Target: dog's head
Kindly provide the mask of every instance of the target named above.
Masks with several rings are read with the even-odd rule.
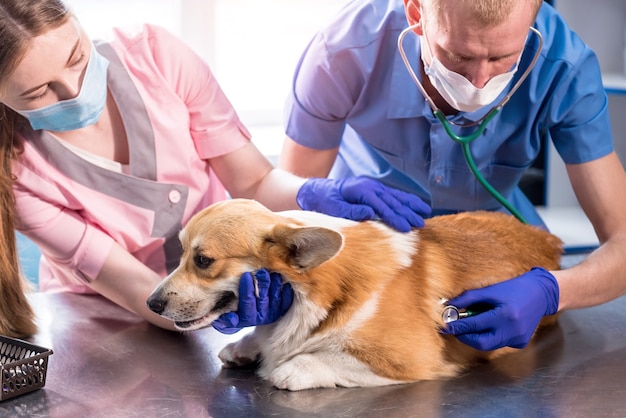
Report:
[[[263,268],[281,273],[285,279],[311,269],[334,257],[342,248],[343,238],[340,233],[327,227],[311,226],[288,215],[298,213],[306,219],[317,217],[323,221],[325,214],[306,214],[302,211],[274,213],[255,201],[243,199],[234,199],[217,203],[196,214],[179,234],[183,250],[180,264],[153,292],[147,302],[151,310],[174,321],[179,329],[191,330],[208,326],[223,313],[236,311],[238,306],[238,289],[240,278],[243,273]]]

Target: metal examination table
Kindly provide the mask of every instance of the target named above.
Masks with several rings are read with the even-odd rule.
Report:
[[[626,417],[626,297],[598,307],[567,312],[561,315],[558,326],[548,330],[528,349],[492,363],[477,366],[458,379],[422,382],[378,388],[346,389],[320,389],[297,392],[280,391],[255,377],[253,370],[223,370],[216,354],[222,346],[240,336],[224,336],[209,328],[185,334],[158,329],[100,297],[70,294],[34,294],[30,296],[40,319],[40,331],[31,342],[54,350],[50,357],[45,388],[0,403],[0,417],[256,417],[447,417]]]

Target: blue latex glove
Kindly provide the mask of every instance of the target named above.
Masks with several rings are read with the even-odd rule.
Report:
[[[270,273],[264,269],[254,272],[257,282],[259,297],[256,296],[253,278],[253,273],[247,272],[241,276],[239,287],[239,302],[237,312],[230,312],[223,314],[211,324],[215,329],[224,334],[232,334],[245,327],[269,324],[274,322],[284,315],[293,302],[293,291],[289,283],[282,284],[282,276],[278,273]]]
[[[423,217],[431,214],[431,208],[417,196],[395,189],[386,186],[376,180],[361,176],[342,179],[311,178],[307,180],[297,193],[297,202],[302,209],[320,212],[333,216],[359,221],[374,219],[378,217],[384,222],[398,231],[407,232],[413,227],[424,227],[424,221]]]
[[[516,278],[480,289],[470,290],[465,292],[456,298],[449,300],[447,304],[453,305],[460,309],[479,303],[488,305],[494,308],[479,314],[448,323],[442,333],[455,335],[461,342],[480,350],[492,350],[506,346],[517,348],[524,348],[529,342],[543,316],[555,314],[558,310],[559,296],[559,289],[557,281],[552,274],[543,268],[535,267],[530,271]]]

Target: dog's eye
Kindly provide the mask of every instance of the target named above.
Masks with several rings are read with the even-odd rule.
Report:
[[[207,257],[199,254],[194,256],[194,262],[197,267],[201,269],[205,269],[209,267],[214,261],[214,259],[209,257]]]

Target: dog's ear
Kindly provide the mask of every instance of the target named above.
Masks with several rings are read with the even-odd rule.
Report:
[[[272,231],[273,236],[271,240],[279,244],[284,251],[283,256],[286,262],[294,268],[304,271],[311,269],[321,264],[335,256],[343,246],[343,239],[342,235],[335,231],[330,229],[319,227],[292,227],[285,225],[277,225]]]

